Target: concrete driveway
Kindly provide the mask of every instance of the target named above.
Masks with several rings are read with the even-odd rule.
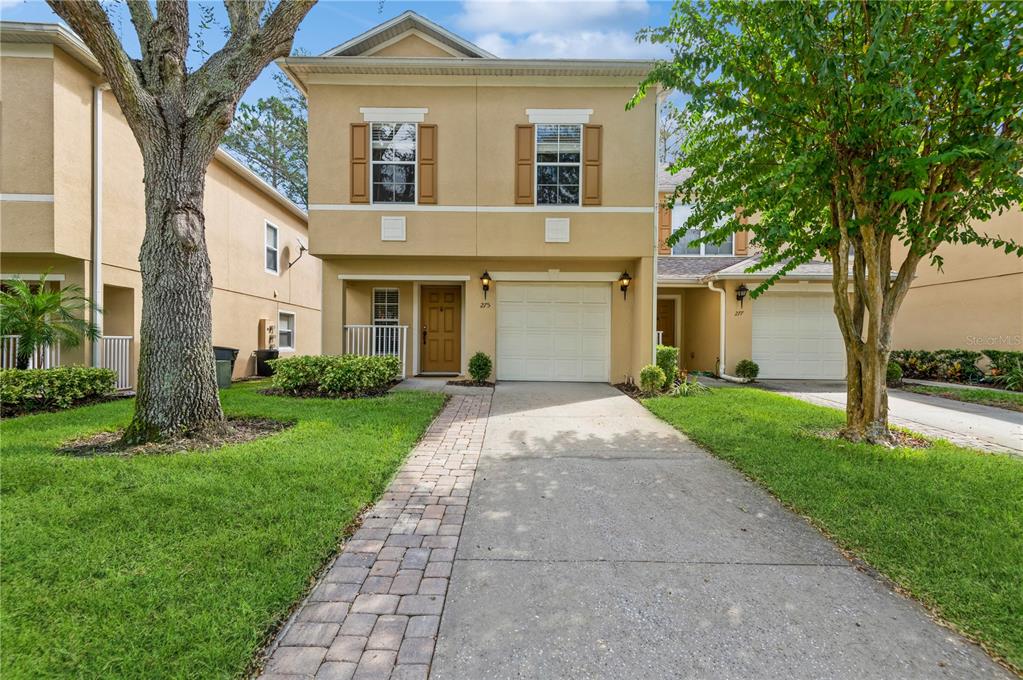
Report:
[[[930,678],[1012,677],[976,647],[931,621],[922,608],[851,565],[828,540],[726,464],[709,455],[633,401],[607,385],[502,383],[496,390],[453,567],[430,676],[437,680],[495,678]]]
[[[973,404],[894,389],[889,391],[890,421],[894,424],[931,436],[945,439],[961,445],[996,452],[1005,452],[1023,455],[1023,413],[977,404]],[[785,393],[812,403],[844,409],[846,401],[846,385],[844,381],[786,380],[766,380],[759,382],[766,388]]]

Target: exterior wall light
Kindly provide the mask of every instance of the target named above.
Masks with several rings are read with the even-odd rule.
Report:
[[[489,291],[492,280],[491,276],[486,269],[480,278],[484,295],[484,299],[486,300],[488,291]]]
[[[748,289],[745,284],[741,283],[736,289],[736,298],[739,302],[741,308],[744,300],[748,293]]]
[[[621,275],[618,281],[620,285],[620,289],[623,294],[623,299],[627,299],[627,292],[632,281],[632,278],[626,270]]]

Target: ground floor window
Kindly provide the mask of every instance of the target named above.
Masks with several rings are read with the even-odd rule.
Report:
[[[287,312],[279,312],[278,329],[278,345],[280,350],[295,350],[295,314]]]
[[[374,331],[374,345],[378,354],[397,354],[399,350],[399,341],[397,327],[399,323],[399,292],[397,288],[373,288],[373,326],[377,327]]]

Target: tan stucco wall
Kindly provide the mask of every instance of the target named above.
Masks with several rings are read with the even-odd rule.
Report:
[[[91,289],[93,96],[94,75],[56,47],[49,58],[3,58],[1,79],[4,116],[0,117],[2,193],[54,193],[54,203],[3,202],[0,269],[5,273],[40,273],[50,267],[82,287],[91,298],[99,299]],[[295,312],[297,353],[320,353],[320,260],[307,253],[290,269],[287,262],[298,257],[298,242],[309,243],[306,222],[217,158],[207,173],[205,202],[206,234],[213,274],[214,344],[240,348],[235,377],[252,374],[251,352],[258,346],[259,319],[276,327],[278,310]],[[145,227],[143,172],[138,145],[109,90],[103,97],[103,290],[113,297],[101,303],[110,322],[106,335],[137,335],[142,302],[138,255]],[[279,227],[280,275],[265,272],[264,265],[264,220]],[[88,363],[92,356],[86,348],[62,351],[64,363]],[[133,343],[136,366],[139,344]],[[55,162],[52,149],[60,149]]]
[[[972,245],[945,244],[936,251],[944,259],[942,272],[925,261],[918,266],[917,275],[896,319],[892,346],[897,349],[937,349],[946,348],[1023,350],[1023,259],[1000,250]],[[978,232],[1023,242],[1023,212],[1018,206],[975,227]],[[904,260],[906,249],[899,243],[893,246],[893,266],[897,267]]]
[[[34,194],[49,195],[54,193],[53,82],[54,59],[45,57],[21,57],[3,56],[0,60],[0,150],[0,194]],[[0,248],[5,252],[49,252],[54,248],[53,203],[4,201],[0,208]],[[25,228],[26,223],[32,225],[32,229]]]
[[[370,324],[370,295],[374,287],[399,287],[400,325],[410,325],[407,364],[411,373],[415,368],[413,344],[416,338],[412,307],[416,288],[412,282],[374,281],[344,281],[346,304],[342,319],[342,282],[338,280],[338,274],[359,275],[379,274],[396,275],[470,277],[468,282],[453,281],[453,285],[463,286],[464,332],[462,372],[468,357],[480,350],[496,359],[497,288],[502,284],[495,281],[487,297],[488,307],[481,307],[484,299],[479,277],[485,269],[491,272],[514,271],[544,272],[555,267],[563,272],[619,272],[626,269],[635,277],[626,300],[619,291],[617,285],[612,283],[611,308],[611,380],[618,383],[628,376],[637,377],[642,366],[652,362],[652,260],[543,260],[460,258],[403,258],[371,259],[325,260],[323,270],[323,353],[336,355],[342,351],[340,328],[345,324]],[[420,285],[446,285],[446,282],[423,280]]]
[[[388,208],[386,215],[406,216],[407,242],[380,241],[380,211],[313,210],[309,221],[313,252],[322,255],[459,255],[553,257],[642,257],[652,253],[654,237],[653,177],[654,121],[652,97],[648,99],[629,113],[623,107],[633,90],[624,88],[453,86],[411,87],[346,85],[312,85],[310,89],[310,203],[343,206],[350,201],[350,123],[362,121],[360,107],[428,107],[425,122],[438,125],[437,176],[438,207],[430,212]],[[603,125],[602,209],[568,213],[524,212],[514,205],[514,125],[528,123],[526,108],[582,108],[593,108],[591,123]],[[557,215],[571,217],[571,243],[544,244],[544,217]],[[507,212],[444,211],[445,206],[477,206],[514,208]],[[645,212],[602,212],[613,207],[642,207]]]
[[[410,34],[397,41],[372,53],[373,57],[442,57],[451,58],[452,54],[414,34]]]

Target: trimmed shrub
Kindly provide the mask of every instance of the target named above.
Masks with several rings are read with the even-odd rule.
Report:
[[[899,364],[893,361],[889,361],[886,368],[886,384],[891,387],[902,385],[903,375],[903,371]]]
[[[1010,371],[1017,364],[1023,364],[1023,352],[1018,351],[998,350],[983,350],[982,354],[989,359],[993,373],[998,374],[1004,374]]]
[[[646,366],[641,370],[640,377],[640,387],[642,392],[649,395],[657,393],[665,383],[666,377],[663,370],[657,365],[651,364]]]
[[[998,375],[994,377],[994,381],[1010,391],[1023,392],[1023,363],[1018,358],[1003,369],[1000,367]]]
[[[273,388],[292,395],[315,390],[325,396],[354,396],[382,391],[398,378],[401,370],[401,360],[395,356],[372,356],[345,355],[341,356],[302,356],[271,360],[274,371],[271,381]]]
[[[754,381],[757,377],[759,373],[759,365],[753,361],[748,359],[744,359],[737,362],[735,371],[736,376],[749,381]]]
[[[491,358],[486,354],[482,352],[477,352],[469,359],[468,370],[473,382],[480,384],[485,383],[491,375],[493,366]]]
[[[976,382],[983,378],[983,371],[977,366],[977,362],[982,356],[980,352],[958,349],[943,349],[934,351],[918,350],[897,350],[890,353],[890,362],[898,363],[905,377],[953,382]]]
[[[666,377],[663,387],[668,388],[674,385],[679,374],[679,349],[675,347],[663,345],[656,346],[656,365],[660,367]]]
[[[109,369],[78,366],[68,366],[46,369],[16,369],[0,370],[0,404],[5,410],[30,411],[68,408],[84,400],[106,396],[113,392],[116,384],[116,373]]]

